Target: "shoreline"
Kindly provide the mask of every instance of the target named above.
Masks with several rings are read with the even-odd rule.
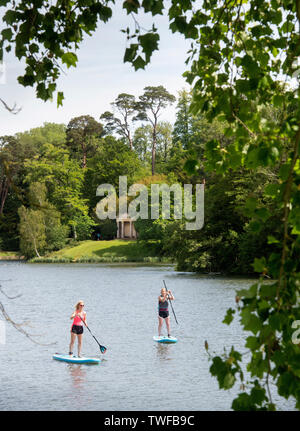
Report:
[[[22,256],[15,254],[3,254],[2,256],[0,252],[0,261],[26,261],[26,258],[23,256]]]
[[[174,265],[175,263],[168,259],[156,257],[145,257],[142,259],[120,258],[102,258],[84,257],[76,259],[66,257],[62,258],[44,257],[39,258],[35,258],[27,260],[26,259],[22,260],[32,264],[44,263],[53,264],[62,263],[70,264],[75,263],[84,264],[88,263],[95,264],[99,263],[104,264],[119,264],[117,263],[128,264],[136,263],[145,264],[153,264]]]

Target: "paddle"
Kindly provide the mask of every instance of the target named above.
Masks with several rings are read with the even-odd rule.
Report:
[[[79,314],[79,316],[80,318],[86,327],[97,343],[99,347],[102,354],[104,354],[106,352],[107,348],[104,346],[100,345],[100,344],[93,334],[92,333],[88,326],[85,322],[81,317]]]
[[[173,307],[172,302],[169,298],[169,297],[168,295],[168,299],[172,309],[176,323],[178,324],[178,323]],[[165,281],[163,280],[164,285],[167,292],[168,294],[168,291]]]

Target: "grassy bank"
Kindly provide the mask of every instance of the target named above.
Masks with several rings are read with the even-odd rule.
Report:
[[[0,260],[23,260],[24,258],[24,257],[20,255],[16,252],[4,251],[0,251]]]
[[[157,248],[155,242],[142,243],[135,241],[114,240],[110,241],[90,241],[83,241],[77,245],[72,247],[68,247],[39,258],[34,258],[29,262],[56,263],[67,263],[71,262],[84,263],[95,263],[104,262],[108,263],[115,262],[150,262],[155,263],[159,262],[168,263],[171,261],[157,256]]]

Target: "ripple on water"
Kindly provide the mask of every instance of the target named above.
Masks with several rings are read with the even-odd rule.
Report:
[[[234,304],[235,290],[251,285],[253,280],[242,278],[207,277],[175,272],[171,266],[111,265],[68,264],[64,265],[33,265],[16,262],[0,262],[0,280],[11,280],[2,284],[8,294],[22,293],[22,297],[12,301],[4,300],[8,312],[17,322],[30,321],[29,332],[42,335],[38,339],[45,343],[57,343],[51,346],[35,345],[7,324],[7,342],[5,346],[0,345],[1,377],[0,410],[228,410],[237,389],[228,392],[220,391],[216,381],[209,373],[209,365],[203,342],[208,341],[211,350],[222,352],[223,346],[240,348],[243,344],[244,336],[237,321],[228,326],[222,324],[226,309]],[[85,301],[89,326],[102,345],[108,346],[108,350],[99,366],[89,366],[63,363],[51,360],[54,352],[68,352],[71,313],[73,306],[79,298]],[[175,295],[174,307],[179,324],[175,323],[171,311],[172,333],[180,340],[174,345],[161,345],[153,342],[152,338],[157,332],[157,300],[164,278]],[[85,330],[83,350],[84,354],[94,356],[99,354],[98,346],[89,333]],[[280,409],[293,409],[292,403],[279,399]]]

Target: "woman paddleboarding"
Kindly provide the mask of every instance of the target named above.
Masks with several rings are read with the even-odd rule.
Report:
[[[83,328],[83,324],[87,325],[86,318],[86,313],[87,312],[83,311],[84,306],[84,302],[79,300],[75,306],[75,310],[71,316],[70,319],[74,321],[73,322],[71,328],[71,339],[69,349],[69,355],[73,356],[73,348],[75,341],[77,335],[78,343],[78,357],[80,357],[81,350],[82,344]]]
[[[168,306],[168,299],[170,300],[174,300],[174,297],[171,291],[166,289],[167,288],[162,288],[161,290],[161,294],[158,298],[158,318],[159,322],[158,327],[158,335],[160,338],[161,334],[161,330],[163,325],[163,321],[165,321],[167,329],[168,335],[168,337],[171,337],[170,324],[170,320]]]

